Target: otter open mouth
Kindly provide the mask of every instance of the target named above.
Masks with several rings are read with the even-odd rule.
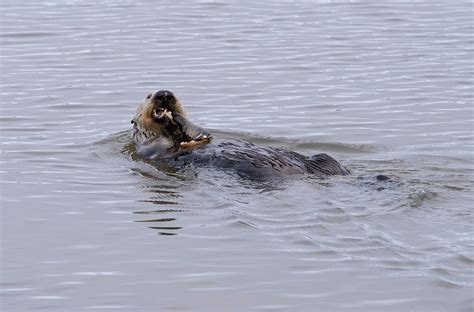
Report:
[[[155,121],[159,122],[163,120],[168,112],[169,111],[165,108],[155,108],[153,111],[152,116]]]

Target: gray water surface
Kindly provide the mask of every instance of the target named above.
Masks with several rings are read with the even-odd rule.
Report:
[[[473,311],[473,227],[473,62],[474,52],[472,2],[391,2],[379,3],[339,1],[159,1],[16,1],[6,0],[1,3],[1,253],[0,306],[3,311],[405,311]],[[221,136],[244,139],[260,144],[285,147],[309,155],[326,151],[352,170],[351,176],[320,179],[302,176],[260,183],[243,179],[229,172],[191,168],[163,168],[136,158],[129,138],[130,120],[138,104],[151,90],[170,89],[183,101],[191,120]],[[376,174],[390,175],[392,182],[375,182]]]

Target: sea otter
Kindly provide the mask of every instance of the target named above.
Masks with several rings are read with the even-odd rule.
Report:
[[[132,137],[135,143],[137,152],[140,156],[147,158],[168,158],[173,157],[195,146],[209,142],[210,134],[203,129],[194,125],[185,118],[186,114],[180,101],[169,91],[162,90],[152,94],[148,94],[146,98],[139,106],[134,117],[131,122],[133,124]]]
[[[309,157],[283,148],[267,147],[258,146],[252,143],[240,140],[232,140],[215,138],[207,131],[195,125],[188,120],[182,104],[179,100],[171,91],[161,90],[147,96],[145,100],[140,104],[132,121],[133,127],[132,136],[139,156],[150,159],[158,159],[178,165],[192,164],[200,166],[208,166],[226,169],[231,169],[244,176],[252,178],[264,178],[274,176],[284,176],[294,174],[311,174],[319,176],[338,175],[346,175],[350,172],[336,160],[327,154],[319,154]]]

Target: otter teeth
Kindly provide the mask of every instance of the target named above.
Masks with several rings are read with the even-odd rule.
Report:
[[[167,113],[168,112],[167,109],[160,109],[160,111],[158,114],[157,110],[154,110],[153,113],[153,117],[159,119],[163,118]]]

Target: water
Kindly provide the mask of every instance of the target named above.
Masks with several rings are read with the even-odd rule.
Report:
[[[101,1],[6,1],[1,4],[1,173],[1,273],[0,294],[2,311],[176,311],[403,311],[473,311],[473,107],[473,5],[469,2],[374,3],[337,1],[285,1],[258,3],[251,1]],[[262,183],[243,180],[229,173],[210,170],[159,168],[135,158],[127,132],[137,104],[148,92],[170,88],[184,103],[191,120],[219,135],[242,138],[259,144],[283,146],[308,155],[327,151],[354,172],[351,176],[321,180],[303,176]],[[391,176],[394,182],[374,182],[375,175],[382,173]]]

